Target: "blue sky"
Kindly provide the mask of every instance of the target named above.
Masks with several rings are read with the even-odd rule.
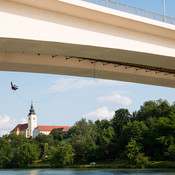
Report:
[[[83,117],[94,120],[105,118],[109,119],[113,116],[114,112],[120,108],[127,108],[131,113],[136,110],[138,110],[145,101],[150,100],[166,99],[171,105],[175,100],[174,96],[175,92],[175,89],[171,88],[139,84],[126,82],[103,80],[92,78],[88,78],[68,76],[43,74],[12,72],[0,72],[0,78],[1,82],[0,91],[0,136],[10,131],[19,123],[23,123],[27,121],[27,117],[30,108],[31,100],[33,100],[35,110],[38,117],[38,125],[72,125]],[[162,0],[117,0],[119,2],[163,14],[163,9]],[[168,16],[175,17],[175,0],[166,0],[166,15]],[[12,81],[17,85],[19,85],[19,90],[15,92],[10,89],[10,82]]]

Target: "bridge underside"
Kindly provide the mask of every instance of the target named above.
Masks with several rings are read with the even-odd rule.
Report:
[[[0,70],[4,71],[8,71],[31,72],[40,73],[57,74],[99,78],[132,82],[155,85],[170,87],[175,87],[175,70],[170,68],[162,68],[162,66],[158,67],[152,66],[157,59],[159,59],[159,64],[163,65],[165,61],[167,66],[167,62],[164,57],[149,54],[137,53],[129,51],[128,52],[120,50],[113,49],[95,48],[96,47],[78,45],[48,42],[42,42],[29,40],[13,39],[5,39],[0,38]],[[138,64],[139,57],[147,59],[146,64]],[[128,59],[133,56],[132,63],[127,62],[127,57]],[[170,67],[172,66],[172,61],[170,57],[169,59]],[[123,63],[124,57],[126,57],[126,59]],[[93,53],[100,53],[96,55]],[[136,59],[137,65],[134,61]]]
[[[136,16],[91,4],[79,0],[5,0],[0,0],[0,19],[1,23],[0,32],[0,70],[5,71],[15,71],[70,75],[86,77],[91,77],[140,83],[170,87],[175,87],[175,26]]]

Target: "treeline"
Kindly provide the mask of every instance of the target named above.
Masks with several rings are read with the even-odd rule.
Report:
[[[132,113],[132,114],[126,109],[120,109],[116,111],[114,116],[110,121],[106,120],[98,120],[94,122],[83,119],[75,123],[73,127],[69,131],[67,135],[59,134],[55,128],[48,136],[41,134],[34,139],[27,139],[21,135],[18,136],[14,134],[6,135],[0,138],[0,166],[4,168],[16,168],[27,167],[31,164],[35,164],[38,162],[47,163],[52,167],[62,167],[76,163],[82,163],[101,160],[109,160],[124,159],[129,160],[131,164],[135,164],[138,167],[149,167],[151,161],[175,161],[175,104],[171,105],[165,100],[160,100],[156,101],[147,101],[141,106],[139,110]]]

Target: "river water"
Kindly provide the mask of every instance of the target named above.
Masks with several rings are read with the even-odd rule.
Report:
[[[154,175],[175,175],[175,170],[119,170],[101,169],[36,169],[32,170],[0,170],[0,175]]]

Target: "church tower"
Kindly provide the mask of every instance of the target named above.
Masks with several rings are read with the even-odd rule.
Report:
[[[33,131],[37,126],[37,117],[35,113],[35,111],[33,107],[33,103],[31,103],[31,107],[29,111],[28,118],[28,137],[33,137]]]

